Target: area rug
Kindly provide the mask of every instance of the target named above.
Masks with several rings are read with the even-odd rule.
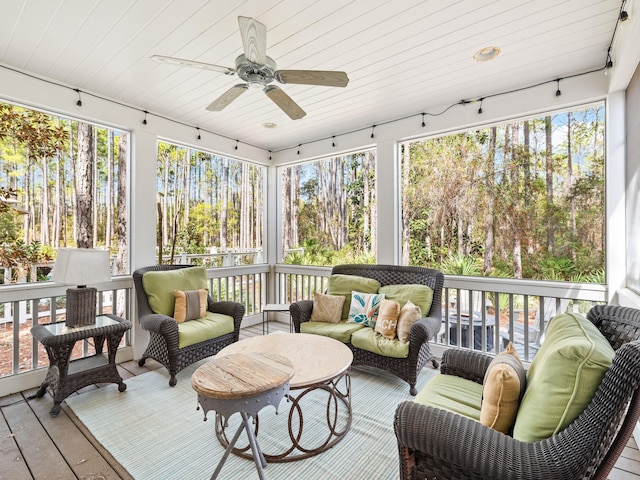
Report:
[[[165,369],[155,370],[126,380],[127,390],[121,394],[114,384],[66,398],[66,403],[94,436],[135,479],[145,480],[176,479],[209,479],[224,451],[215,434],[215,413],[210,411],[206,422],[202,410],[197,411],[197,396],[190,384],[191,375],[203,361],[179,372],[177,385],[173,388],[168,387],[168,374]],[[397,447],[393,427],[393,419],[397,403],[410,399],[408,384],[394,376],[373,368],[353,367],[351,378],[353,418],[351,429],[342,440],[329,450],[311,458],[288,463],[269,463],[264,473],[269,480],[287,480],[294,478],[302,480],[389,479],[398,477]],[[266,407],[260,415],[258,439],[265,452],[277,447],[278,442],[286,439],[287,404],[283,401],[276,416],[274,408]],[[218,478],[223,479],[243,479],[258,478],[254,462],[230,454]],[[426,366],[419,376],[417,388],[421,388],[437,371]],[[304,435],[313,434],[313,413],[305,411]],[[324,416],[325,401],[313,407],[313,398],[306,408],[319,408],[318,417]],[[230,421],[229,437],[236,430],[235,414]],[[246,444],[246,434],[242,433],[238,443]]]

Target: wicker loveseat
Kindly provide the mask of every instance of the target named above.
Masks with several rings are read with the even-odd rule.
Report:
[[[415,388],[417,376],[420,371],[427,362],[431,361],[436,369],[438,365],[430,348],[429,341],[435,337],[441,328],[441,298],[444,279],[443,274],[437,270],[420,267],[385,265],[353,264],[335,266],[332,270],[332,275],[350,275],[375,279],[381,286],[406,285],[425,285],[433,289],[433,296],[429,312],[422,312],[423,317],[411,326],[408,348],[408,354],[402,358],[387,356],[360,348],[354,347],[349,337],[340,339],[352,350],[354,358],[353,364],[372,366],[389,372],[408,382],[412,396],[417,393]],[[290,307],[291,318],[296,332],[301,332],[301,325],[310,321],[313,309],[313,301],[306,300],[293,303]]]
[[[536,441],[517,440],[514,427],[513,436],[499,432],[459,413],[415,402],[403,402],[397,407],[394,424],[399,451],[400,479],[489,479],[502,480],[543,479],[548,480],[605,479],[629,440],[640,414],[640,310],[617,306],[601,306],[591,308],[586,319],[597,327],[606,348],[612,347],[613,359],[609,367],[604,367],[601,381],[592,383],[595,394],[590,393],[586,400],[586,408],[577,410],[574,421],[567,417],[568,426],[558,425],[557,432]],[[458,382],[471,381],[482,385],[486,370],[492,361],[491,356],[475,351],[452,349],[443,354],[440,377],[456,376]],[[546,401],[539,402],[536,414],[526,416],[536,422],[555,406],[547,391],[542,393]],[[582,366],[588,363],[576,361],[574,337],[567,337],[571,349],[567,358]],[[558,372],[538,370],[537,375],[544,373],[558,376]],[[527,394],[527,390],[518,411],[519,416]],[[417,396],[418,401],[432,381]],[[594,349],[593,344],[586,346],[589,351]],[[441,378],[441,386],[448,379]]]
[[[188,365],[215,354],[224,347],[238,340],[240,327],[244,314],[244,305],[229,301],[215,302],[207,295],[206,318],[196,321],[189,321],[179,324],[173,317],[173,302],[169,312],[155,313],[149,300],[149,293],[145,289],[144,275],[152,271],[158,280],[157,273],[162,271],[167,280],[160,278],[162,301],[174,302],[172,290],[188,290],[196,288],[206,288],[206,274],[201,267],[191,267],[187,265],[157,265],[138,269],[133,274],[136,291],[138,320],[141,326],[150,333],[149,343],[143,355],[138,362],[140,366],[144,366],[146,358],[151,358],[161,363],[168,369],[170,376],[169,385],[174,387],[177,382],[176,374]],[[177,276],[171,273],[179,271],[185,275]],[[183,278],[193,272],[189,278]],[[192,270],[180,270],[188,268]]]

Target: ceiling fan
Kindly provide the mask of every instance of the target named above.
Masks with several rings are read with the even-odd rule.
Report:
[[[238,19],[244,52],[236,58],[234,68],[178,58],[159,55],[149,57],[156,61],[175,65],[192,67],[219,72],[229,75],[238,75],[245,83],[236,84],[211,103],[206,109],[210,111],[221,111],[250,88],[261,88],[269,98],[293,120],[302,119],[307,113],[281,89],[277,85],[270,85],[274,80],[283,84],[298,84],[340,87],[346,87],[349,81],[346,73],[341,71],[297,70],[277,70],[276,62],[266,55],[266,29],[265,25],[252,18],[239,16]]]

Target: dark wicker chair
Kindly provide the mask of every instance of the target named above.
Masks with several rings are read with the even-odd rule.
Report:
[[[438,364],[430,349],[429,340],[434,339],[441,327],[441,300],[444,277],[440,271],[428,268],[408,266],[355,264],[334,266],[331,274],[341,274],[356,275],[376,279],[382,286],[398,284],[415,284],[426,285],[432,288],[434,292],[431,308],[425,317],[413,324],[410,333],[409,354],[407,358],[393,358],[383,356],[348,345],[353,352],[354,357],[353,364],[372,366],[386,371],[395,375],[409,383],[411,396],[417,393],[415,386],[418,373],[428,361],[432,361],[434,368],[438,368]],[[291,318],[296,332],[300,332],[300,324],[310,320],[313,304],[311,300],[295,302],[290,307]]]
[[[143,329],[149,331],[150,335],[149,343],[143,355],[138,362],[139,366],[144,366],[146,358],[151,358],[161,363],[168,369],[170,376],[169,385],[173,387],[177,382],[176,375],[179,371],[195,362],[213,355],[229,344],[238,341],[240,325],[244,315],[244,306],[240,303],[228,301],[214,302],[209,295],[207,311],[231,316],[234,320],[234,332],[178,349],[178,323],[171,317],[153,313],[149,304],[148,299],[143,287],[142,278],[145,273],[151,271],[165,271],[188,267],[190,265],[157,265],[138,269],[134,272],[133,276],[136,292],[138,320]]]
[[[400,479],[493,479],[497,480],[524,479],[566,480],[575,479],[605,479],[629,440],[640,414],[640,310],[616,306],[595,306],[587,315],[609,341],[616,352],[613,362],[592,400],[583,413],[563,431],[545,440],[531,443],[521,442],[465,417],[412,402],[402,402],[396,410],[394,426],[399,449]],[[441,368],[442,374],[455,375],[481,383],[486,369],[492,357],[475,351],[449,350],[444,354]]]

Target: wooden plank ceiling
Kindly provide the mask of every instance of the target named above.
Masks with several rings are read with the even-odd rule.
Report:
[[[604,66],[621,0],[236,0],[13,0],[0,2],[0,63],[96,94],[275,151],[282,148],[376,124],[468,98],[475,98]],[[232,67],[242,48],[237,19],[239,15],[253,17],[267,26],[267,53],[281,69],[344,70],[351,80],[346,88],[297,85],[280,85],[308,114],[304,119],[292,121],[259,90],[250,90],[221,112],[206,112],[205,107],[240,79],[220,73],[157,63],[149,59],[152,54],[167,55]],[[493,61],[478,64],[471,56],[485,46],[498,46],[502,53]],[[278,124],[274,130],[263,127],[265,121]]]

